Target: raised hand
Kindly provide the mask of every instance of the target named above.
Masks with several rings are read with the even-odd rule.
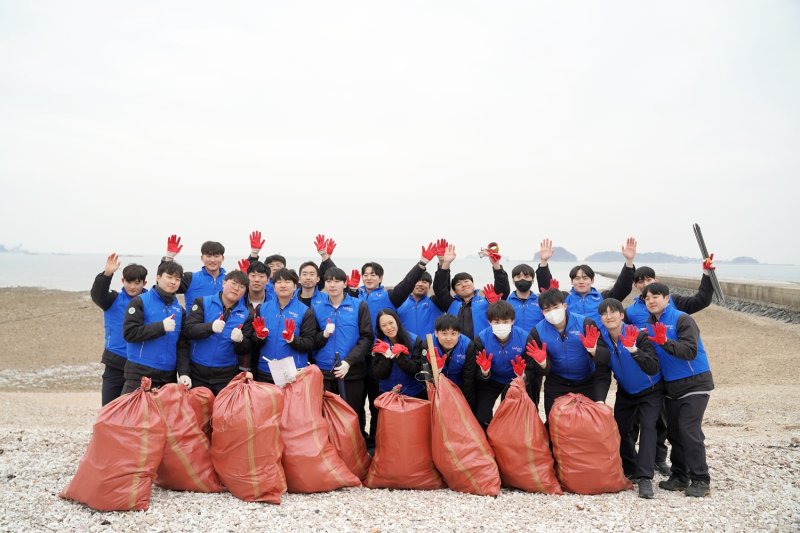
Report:
[[[353,269],[350,276],[346,276],[346,284],[348,288],[353,289],[357,289],[359,285],[361,277],[358,269]]]
[[[224,315],[222,312],[217,319],[212,322],[212,331],[217,334],[223,331],[224,328],[226,323],[223,319]]]
[[[167,242],[167,249],[166,256],[170,258],[174,258],[182,249],[181,238],[174,234],[169,236]]]
[[[250,261],[247,259],[240,259],[238,262],[238,266],[239,270],[245,273],[248,273],[250,265]]]
[[[175,331],[176,327],[176,322],[174,319],[174,313],[169,316],[170,317],[165,318],[162,322],[165,332],[167,333]]]
[[[546,350],[547,346],[546,343],[542,343],[541,349],[538,345],[535,340],[531,340],[526,346],[526,354],[543,367],[545,365],[547,354]]]
[[[550,239],[545,238],[540,244],[540,265],[545,266],[547,265],[549,260],[554,254],[552,242]]]
[[[636,351],[636,342],[639,331],[637,327],[629,324],[624,326],[619,338],[625,348],[626,348],[632,353]]]
[[[560,288],[560,284],[557,279],[551,279],[549,286],[550,287],[540,287],[540,292],[544,292],[547,290],[555,289],[559,289]]]
[[[450,264],[455,260],[456,256],[456,249],[454,245],[448,244],[443,254],[440,259],[441,267],[445,269],[449,268]]]
[[[510,363],[514,372],[516,376],[520,376],[525,372],[526,363],[523,358],[518,354],[515,359],[512,361]]]
[[[113,275],[119,268],[121,263],[117,254],[112,252],[108,257],[104,269],[104,274],[109,277]]]
[[[636,239],[633,237],[629,237],[626,242],[621,248],[622,255],[626,258],[626,266],[633,266],[633,261],[636,255],[637,243]]]
[[[587,325],[585,328],[585,335],[581,334],[580,339],[584,346],[588,351],[592,351],[596,348],[600,333],[597,327],[592,325]]]
[[[261,238],[261,232],[256,230],[250,233],[249,240],[250,238],[251,255],[258,256],[265,243],[265,240]]]
[[[379,339],[374,344],[372,350],[373,353],[384,355],[390,358],[393,355],[388,344],[384,341]]]
[[[282,332],[282,337],[287,343],[291,343],[294,339],[294,335],[296,328],[296,322],[292,319],[285,319],[285,328]]]
[[[502,298],[503,294],[499,294],[495,293],[493,284],[488,284],[483,288],[484,296],[489,303],[494,303],[498,301]]]
[[[656,322],[653,327],[654,336],[648,336],[648,339],[652,342],[659,345],[663,345],[667,340],[667,330],[666,325],[660,322]]]
[[[427,247],[423,246],[422,247],[420,263],[427,264],[431,260],[437,255],[438,249],[437,244],[433,242],[430,242]]]
[[[711,271],[715,270],[715,265],[714,267],[713,262],[714,254],[712,253],[708,256],[710,257],[705,258],[702,264],[703,270],[706,271]]]
[[[253,328],[255,333],[258,338],[262,340],[267,338],[269,331],[266,327],[263,317],[258,316],[253,319]]]
[[[333,252],[337,244],[336,243],[333,238],[329,238],[326,242],[326,246],[325,250],[328,256],[332,255]]]
[[[489,354],[487,358],[487,355],[485,349],[479,352],[476,357],[476,364],[480,367],[482,372],[485,376],[489,374],[493,357],[493,354]]]
[[[493,264],[499,263],[502,257],[496,249],[497,249],[495,244],[495,247],[490,247],[486,249],[486,254],[487,256]]]
[[[446,239],[441,238],[436,241],[436,254],[440,263],[448,247],[448,243]]]
[[[396,356],[403,355],[408,355],[409,351],[407,347],[401,344],[394,344],[391,349],[392,354]]]

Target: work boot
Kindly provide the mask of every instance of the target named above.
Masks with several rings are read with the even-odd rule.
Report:
[[[710,495],[710,483],[706,481],[696,480],[692,480],[691,485],[685,489],[685,495],[692,497],[704,497]]]
[[[652,480],[647,478],[640,478],[638,481],[638,496],[642,498],[651,499],[654,497],[654,493],[652,484]]]
[[[668,480],[659,482],[658,486],[662,489],[666,490],[675,491],[682,491],[686,490],[689,486],[689,482],[687,480],[683,480],[676,476],[671,475]]]
[[[664,461],[656,462],[655,469],[659,473],[664,476],[671,476],[671,468],[669,464]]]

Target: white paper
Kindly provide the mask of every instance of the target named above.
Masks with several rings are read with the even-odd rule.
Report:
[[[296,380],[297,370],[293,357],[289,356],[282,359],[267,359],[263,357],[267,362],[275,385],[282,387]]]

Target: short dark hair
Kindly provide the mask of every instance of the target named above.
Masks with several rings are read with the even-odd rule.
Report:
[[[530,265],[526,264],[521,264],[514,267],[511,272],[512,278],[518,276],[516,275],[525,274],[529,275],[533,278],[535,275],[535,271]]]
[[[606,313],[609,308],[614,311],[624,313],[625,309],[623,305],[619,300],[612,298],[607,298],[602,300],[598,306],[597,310],[600,315]]]
[[[592,268],[587,265],[584,264],[573,267],[569,273],[569,277],[572,281],[577,276],[579,271],[581,271],[591,279],[594,280],[595,274]]]
[[[287,262],[284,256],[278,254],[275,254],[268,256],[264,259],[263,263],[266,265],[273,262],[279,262],[285,266],[286,266]]]
[[[147,269],[143,266],[138,264],[133,263],[128,265],[123,269],[122,274],[122,278],[126,281],[130,282],[141,281],[145,281],[148,273]]]
[[[427,272],[423,272],[423,273],[418,281],[426,282],[430,284],[432,284],[432,279],[431,275]]]
[[[435,319],[434,326],[434,331],[443,331],[452,330],[456,331],[460,333],[461,331],[460,323],[458,317],[451,314],[443,314]]]
[[[384,269],[379,263],[375,262],[367,262],[362,266],[361,271],[362,276],[364,275],[365,271],[369,266],[377,276],[382,278],[384,275]]]
[[[634,272],[633,281],[637,283],[647,278],[651,278],[655,279],[656,275],[655,271],[650,267],[645,266],[637,268]]]
[[[333,267],[326,270],[324,274],[324,281],[332,280],[336,280],[346,282],[347,280],[347,276],[345,272],[341,269],[337,267]]]
[[[221,243],[214,241],[205,241],[201,246],[201,255],[224,255],[225,251],[225,247]]]
[[[646,286],[642,291],[642,298],[648,294],[667,296],[669,296],[669,289],[667,285],[663,283],[658,282],[654,282]]]
[[[165,261],[160,264],[157,270],[157,276],[160,276],[164,274],[168,274],[173,276],[182,277],[184,272],[183,266],[174,261]]]
[[[375,328],[376,338],[384,340],[389,340],[380,327],[380,317],[387,315],[393,317],[397,324],[397,332],[396,337],[397,343],[404,345],[411,351],[412,349],[412,344],[410,336],[404,326],[396,311],[389,308],[384,308],[378,312],[375,321]]]
[[[319,268],[317,264],[315,262],[311,261],[307,261],[303,263],[302,263],[298,269],[298,273],[301,273],[303,269],[310,266],[314,268],[318,276],[319,274]]]
[[[468,280],[474,282],[473,277],[469,274],[465,272],[460,272],[455,275],[452,279],[451,284],[451,289],[454,290],[457,283],[461,281]]]
[[[224,281],[231,280],[247,287],[249,286],[249,279],[247,275],[243,272],[239,270],[232,270],[225,275]]]
[[[487,318],[489,322],[500,320],[514,320],[515,316],[515,311],[512,305],[505,301],[501,300],[489,305],[487,311]]]
[[[269,274],[269,270],[267,266],[262,262],[257,260],[255,261],[251,261],[248,269],[248,273],[252,273]]]
[[[273,284],[280,280],[292,281],[296,286],[299,282],[299,278],[297,274],[293,269],[282,268],[275,271],[272,275],[271,279]]]
[[[544,309],[556,305],[560,304],[565,302],[565,293],[558,289],[550,289],[541,293],[538,297],[538,303],[541,309]]]

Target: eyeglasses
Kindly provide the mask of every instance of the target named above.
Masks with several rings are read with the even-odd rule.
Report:
[[[229,285],[232,289],[237,290],[244,290],[248,287],[247,286],[234,281],[228,281]]]

